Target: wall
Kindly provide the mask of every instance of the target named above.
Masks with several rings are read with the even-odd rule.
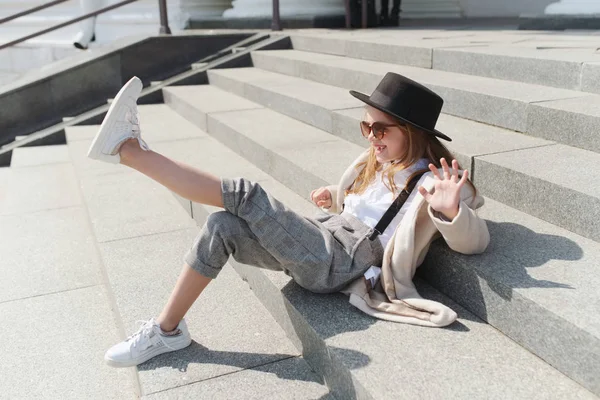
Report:
[[[545,7],[550,4],[559,0],[459,0],[463,12],[466,17],[517,17],[524,14],[532,15],[539,15],[543,14]]]

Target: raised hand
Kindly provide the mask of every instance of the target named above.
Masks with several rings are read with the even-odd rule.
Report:
[[[433,173],[435,180],[434,190],[433,194],[428,192],[423,186],[419,186],[418,190],[432,208],[432,209],[441,213],[450,221],[454,219],[459,212],[460,192],[462,188],[467,181],[469,172],[465,170],[461,179],[458,178],[458,163],[455,159],[452,162],[453,171],[451,175],[449,167],[445,159],[441,157],[440,161],[443,171],[443,177],[440,176],[438,168],[434,164],[429,164],[429,168]]]
[[[323,187],[312,191],[310,196],[313,203],[319,207],[322,207],[327,209],[331,207],[332,204],[331,193],[327,188]]]

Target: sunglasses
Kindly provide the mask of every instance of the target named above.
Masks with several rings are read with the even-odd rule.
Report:
[[[362,135],[367,139],[371,132],[372,131],[375,138],[381,140],[386,133],[387,128],[398,126],[396,127],[402,127],[405,125],[397,124],[388,124],[381,122],[374,122],[371,124],[365,121],[361,121],[360,124]]]

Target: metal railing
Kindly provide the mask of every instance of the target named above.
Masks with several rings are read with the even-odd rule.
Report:
[[[0,45],[0,50],[7,48],[42,35],[99,15],[134,2],[139,0],[124,0],[120,2],[83,15],[20,38]],[[53,1],[37,6],[4,18],[0,19],[0,25],[13,20],[65,2],[70,0],[53,0]],[[168,24],[168,17],[166,0],[158,0],[160,17],[160,34],[171,34],[171,30]],[[272,0],[272,11],[273,9],[271,29],[275,31],[282,30],[281,24],[279,0]],[[347,29],[351,29],[351,11],[350,0],[345,0],[345,24]],[[362,0],[362,27],[366,29],[368,24],[367,17],[367,0]]]
[[[124,0],[120,2],[83,15],[34,33],[9,42],[0,45],[0,50],[10,47],[28,40],[59,29],[99,15],[134,2],[139,0]],[[47,3],[4,18],[0,20],[0,24],[25,16],[40,10],[54,6],[69,0],[54,0],[54,1]],[[168,18],[166,0],[158,0],[160,16],[160,34],[170,34],[171,32],[168,23]]]

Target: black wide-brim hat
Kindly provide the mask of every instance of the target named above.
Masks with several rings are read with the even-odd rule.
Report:
[[[434,128],[436,124],[443,105],[443,99],[434,92],[422,85],[404,76],[392,72],[388,72],[370,96],[353,90],[350,91],[350,94],[365,103],[377,109],[393,116],[426,132],[448,141],[452,141],[452,139]]]

